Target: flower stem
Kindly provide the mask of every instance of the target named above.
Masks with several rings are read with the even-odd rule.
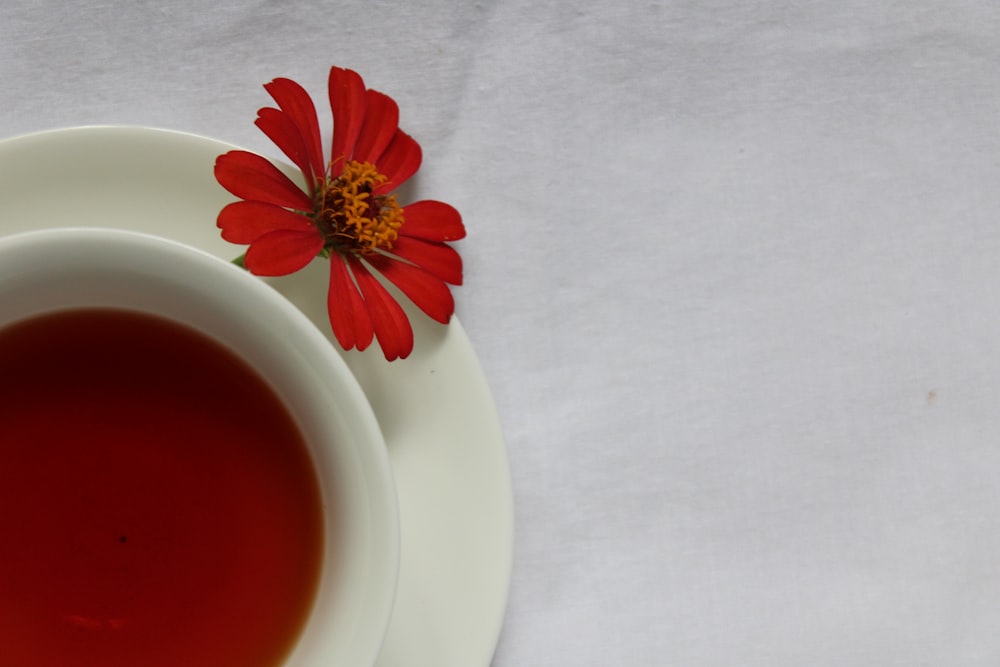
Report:
[[[233,259],[231,263],[239,267],[244,269],[246,268],[245,263],[245,259],[246,253],[245,253]]]

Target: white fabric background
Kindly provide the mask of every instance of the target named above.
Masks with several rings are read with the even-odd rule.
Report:
[[[87,124],[138,124],[189,131],[278,155],[251,123],[257,108],[269,102],[260,85],[278,75],[296,78],[323,100],[326,71],[333,63],[353,68],[401,103],[403,125],[423,144],[425,159],[414,192],[454,203],[465,214],[467,283],[457,291],[458,311],[492,386],[508,443],[517,509],[515,559],[509,607],[494,666],[995,665],[1000,663],[1000,312],[1000,9],[987,0],[876,2],[699,0],[543,3],[525,0],[392,2],[296,0],[195,2],[9,0],[0,7],[0,135]]]

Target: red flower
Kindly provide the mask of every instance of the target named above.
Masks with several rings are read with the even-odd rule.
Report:
[[[407,357],[413,347],[413,333],[405,313],[387,289],[371,274],[374,269],[432,318],[447,324],[455,308],[449,285],[462,283],[461,256],[445,242],[464,238],[465,230],[458,210],[442,202],[426,200],[401,206],[394,191],[419,169],[422,151],[415,140],[398,128],[398,106],[389,96],[366,88],[361,77],[354,71],[333,67],[329,76],[329,98],[334,121],[330,161],[324,161],[316,110],[307,92],[298,83],[281,77],[264,86],[278,106],[259,109],[256,124],[301,171],[306,186],[303,190],[267,159],[245,151],[231,151],[217,158],[214,176],[225,189],[243,200],[226,205],[217,218],[223,239],[248,246],[243,265],[255,275],[281,276],[302,269],[317,255],[331,258],[328,308],[332,331],[344,349],[365,349],[376,336],[387,360]]]

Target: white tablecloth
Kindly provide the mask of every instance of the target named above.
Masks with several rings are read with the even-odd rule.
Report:
[[[904,3],[700,0],[545,3],[523,0],[407,3],[305,0],[195,2],[12,0],[0,6],[0,136],[92,123],[156,126],[211,136],[277,157],[277,151],[251,123],[257,108],[270,102],[260,85],[279,75],[297,79],[322,100],[329,65],[349,66],[400,102],[403,126],[424,146],[424,164],[414,189],[421,196],[448,200],[462,211],[470,236],[459,245],[467,266],[457,310],[492,387],[507,440],[515,498],[516,536],[510,600],[494,666],[663,665],[708,667],[798,665],[1000,665],[1000,289],[1000,8],[985,0]]]

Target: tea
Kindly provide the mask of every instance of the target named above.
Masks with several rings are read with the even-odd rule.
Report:
[[[0,330],[0,664],[29,667],[192,667],[275,667],[289,651],[308,616],[320,575],[324,544],[321,494],[306,443],[280,399],[244,361],[204,335],[159,317],[109,309],[85,309],[38,316]]]

